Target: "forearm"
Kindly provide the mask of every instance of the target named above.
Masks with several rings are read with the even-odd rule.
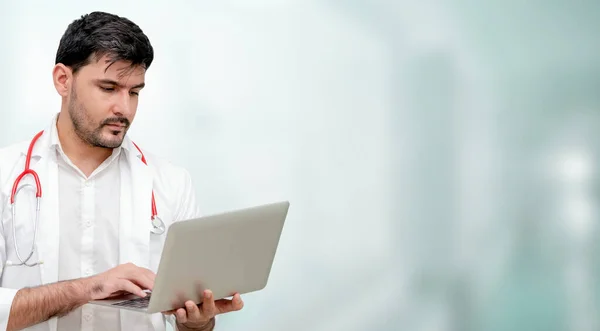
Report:
[[[84,281],[78,280],[65,281],[32,288],[26,288],[19,290],[15,296],[11,307],[7,329],[8,331],[19,330],[43,322],[51,318],[63,316],[89,301],[89,292]]]
[[[180,324],[182,323],[177,323],[177,327],[178,331],[213,331],[215,326],[215,318],[213,317],[206,325],[200,328],[189,328],[184,325]]]

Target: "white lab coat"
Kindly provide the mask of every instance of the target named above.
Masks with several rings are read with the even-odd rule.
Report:
[[[187,171],[149,153],[141,146],[148,165],[141,162],[141,155],[129,138],[125,138],[122,152],[126,154],[127,162],[121,162],[121,186],[114,189],[120,189],[119,256],[119,263],[131,262],[139,266],[152,269],[156,274],[166,234],[158,235],[150,234],[151,195],[154,190],[158,213],[167,227],[174,222],[196,217],[200,214],[190,176]],[[49,147],[49,126],[35,144],[30,167],[38,173],[42,187],[42,197],[36,251],[31,261],[44,260],[43,265],[34,267],[16,266],[5,266],[7,260],[19,262],[15,253],[12,232],[13,225],[10,204],[10,193],[16,177],[23,171],[30,140],[0,149],[0,214],[4,229],[0,241],[0,268],[2,272],[0,282],[0,330],[6,330],[12,300],[18,289],[56,282],[58,278],[59,229],[58,190],[58,167],[56,155]],[[16,225],[16,233],[21,255],[28,255],[33,236],[32,222],[35,216],[35,202],[31,190],[19,193],[18,199],[31,199],[29,208],[23,208],[21,202],[17,211],[19,221]],[[149,315],[121,310],[121,330],[126,331],[146,330],[144,321]],[[165,330],[165,320],[174,323],[173,315],[166,318],[159,313],[151,316],[155,330]],[[55,331],[57,327],[57,319],[53,318],[34,329]],[[35,184],[31,176],[27,176],[21,183]],[[56,123],[54,118],[51,125]]]

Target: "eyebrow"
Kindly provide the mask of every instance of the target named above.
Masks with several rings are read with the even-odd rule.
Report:
[[[98,84],[102,84],[113,85],[121,87],[127,87],[122,84],[121,84],[116,81],[108,79],[98,79],[94,81]],[[140,89],[144,87],[145,85],[144,81],[143,83],[141,83],[131,87],[133,89],[140,88]]]

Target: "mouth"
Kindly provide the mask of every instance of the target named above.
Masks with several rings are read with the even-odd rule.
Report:
[[[113,127],[121,128],[125,127],[125,125],[116,123],[112,123],[110,124],[106,124],[106,126]]]
[[[125,126],[120,124],[108,124],[105,126],[114,131],[119,131],[125,129]]]

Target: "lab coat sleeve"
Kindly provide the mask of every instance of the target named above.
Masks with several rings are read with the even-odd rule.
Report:
[[[15,296],[18,290],[0,287],[0,330],[6,330],[8,322],[11,307]],[[5,234],[1,232],[0,239],[0,275],[1,275],[6,262],[6,249]],[[0,193],[0,222],[4,222],[4,217],[2,217],[4,212],[4,207],[6,203],[6,197]],[[0,227],[0,231],[3,231],[3,227]],[[0,180],[2,177],[0,172],[0,174]]]
[[[187,170],[183,170],[182,183],[180,196],[179,203],[174,221],[177,222],[177,221],[186,220],[199,217],[201,216],[200,209],[196,196],[196,190],[192,179],[190,174]]]

